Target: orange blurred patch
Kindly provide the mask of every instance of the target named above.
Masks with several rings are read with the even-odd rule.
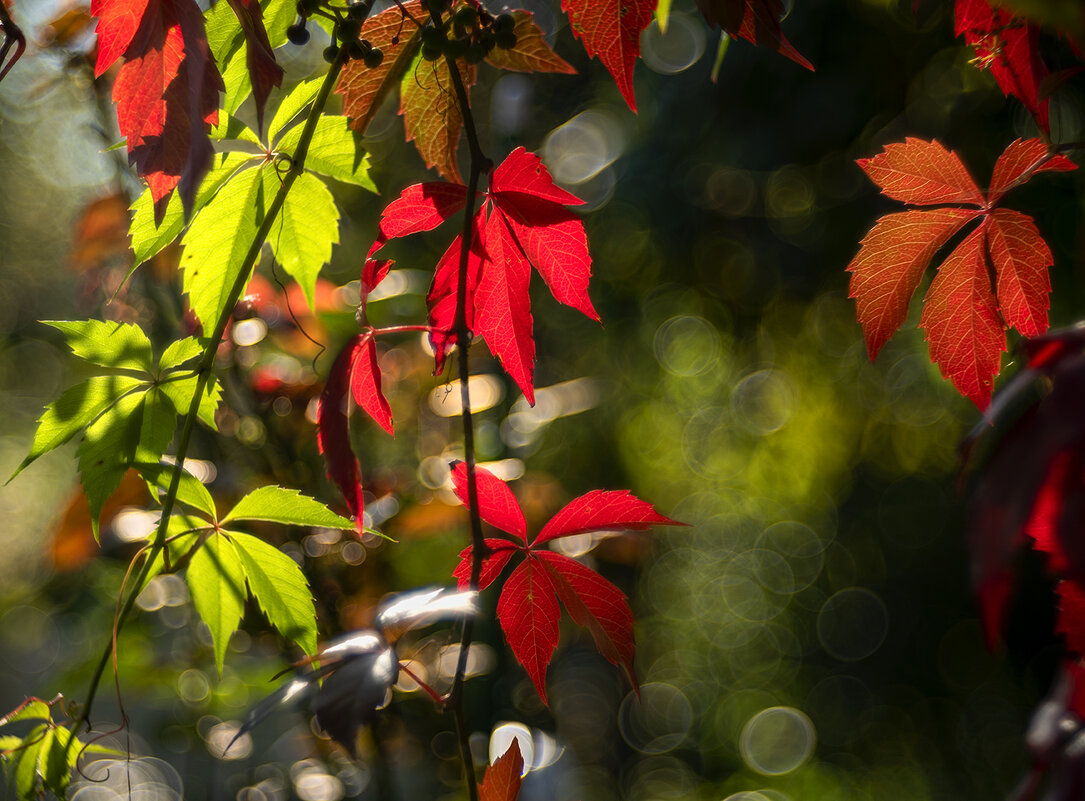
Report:
[[[50,546],[50,556],[53,569],[57,572],[64,573],[80,570],[99,553],[99,547],[92,535],[89,504],[80,486],[71,493],[64,516],[54,532]],[[101,516],[101,530],[105,531],[116,514],[124,507],[145,505],[149,499],[146,486],[135,470],[128,470],[118,488],[104,504]]]

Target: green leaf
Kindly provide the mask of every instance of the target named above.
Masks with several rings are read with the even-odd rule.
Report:
[[[233,115],[251,91],[251,81],[246,64],[246,48],[240,23],[228,3],[217,3],[205,15],[205,22],[208,44],[216,62],[219,66],[225,88],[222,109]]]
[[[193,337],[185,337],[185,338],[173,341],[163,353],[159,361],[159,370],[163,371],[178,367],[203,354],[207,342]]]
[[[316,526],[349,530],[354,528],[353,522],[331,511],[322,503],[295,490],[276,486],[265,486],[253,491],[241,499],[223,519],[223,523],[241,520],[257,520],[275,522],[289,525]]]
[[[672,0],[658,0],[655,12],[655,16],[659,29],[660,33],[666,33],[672,4]]]
[[[194,547],[198,545],[201,534],[197,532],[185,533],[190,529],[201,527],[207,528],[205,521],[195,517],[173,514],[167,528],[167,536],[170,538],[166,546],[169,556],[169,566],[170,572],[176,571],[178,565]],[[166,567],[165,560],[162,552],[157,552],[146,577],[147,581],[165,571]]]
[[[69,441],[72,437],[93,421],[122,395],[140,385],[139,379],[122,375],[94,376],[68,389],[55,401],[47,406],[39,420],[39,424],[30,451],[13,474],[12,479],[38,457]]]
[[[238,554],[233,545],[226,537],[216,534],[210,537],[192,558],[186,573],[186,578],[195,607],[201,618],[210,629],[214,646],[216,665],[221,676],[226,652],[230,637],[237,628],[244,612],[245,590],[245,577]]]
[[[185,218],[182,202],[176,192],[170,196],[164,216],[160,225],[156,225],[151,195],[149,188],[132,204],[133,217],[130,232],[134,261],[129,273],[174,241],[184,228]],[[194,213],[203,208],[240,166],[258,157],[250,154],[230,152],[216,155],[211,169],[201,183],[194,205]]]
[[[719,73],[730,42],[732,38],[726,33],[721,30],[720,39],[710,75],[710,81],[715,84],[718,80]]]
[[[236,140],[250,143],[262,147],[259,136],[240,120],[220,109],[218,124],[212,127],[210,134],[210,139],[221,140]]]
[[[24,746],[18,753],[18,760],[14,769],[14,781],[17,797],[21,800],[37,798],[38,774],[42,746],[48,731],[46,724],[41,724],[30,732],[24,740]]]
[[[148,390],[144,395],[144,408],[142,412],[140,438],[135,456],[135,460],[148,462],[158,460],[172,441],[177,427],[177,412],[170,398],[158,386]]]
[[[74,354],[92,363],[110,368],[139,370],[151,374],[154,369],[151,342],[138,326],[132,324],[91,320],[79,321],[42,321],[63,333]]]
[[[317,642],[315,606],[305,578],[299,566],[288,556],[269,544],[251,535],[233,532],[228,532],[240,557],[250,590],[271,624],[284,636],[298,644],[307,654],[315,655]]]
[[[129,465],[134,464],[136,451],[139,446],[142,427],[144,392],[134,392],[124,396],[96,419],[86,430],[78,451],[79,468],[84,491],[89,503],[94,537],[98,538],[99,518],[104,502],[117,487]]]
[[[268,127],[268,140],[273,142],[280,131],[314,100],[323,81],[322,76],[307,81],[303,81],[293,88],[280,103]]]
[[[40,768],[46,789],[51,791],[59,798],[63,798],[69,784],[71,772],[78,759],[81,746],[77,738],[73,743],[71,732],[62,727],[57,727],[52,730],[52,738],[47,742],[43,740],[41,751]]]
[[[176,499],[181,502],[205,514],[212,521],[216,520],[216,509],[214,501],[209,491],[195,476],[182,469]],[[168,490],[174,469],[173,464],[151,463],[135,464],[138,471],[151,488],[158,488],[164,495]]]
[[[369,175],[370,163],[369,154],[362,151],[348,125],[347,118],[340,116],[322,116],[317,123],[305,163],[307,169],[340,181],[357,185],[376,193],[377,189]],[[286,133],[276,149],[292,156],[296,150],[302,131],[302,126],[295,126]]]
[[[168,375],[157,387],[172,400],[174,405],[182,415],[187,415],[190,404],[197,387],[198,379],[197,375],[191,375],[185,378],[174,379]],[[213,430],[218,430],[215,418],[216,412],[221,400],[221,391],[216,379],[212,376],[208,381],[201,399],[198,414],[199,419]]]
[[[222,315],[231,311],[222,308],[235,281],[242,272],[249,273],[253,265],[243,263],[257,230],[257,222],[261,213],[260,170],[245,170],[230,180],[198,214],[183,238],[184,250],[181,260],[184,291],[188,294],[191,307],[201,322],[206,336],[213,331]]]
[[[294,278],[302,288],[310,307],[313,308],[315,285],[320,271],[331,258],[332,243],[338,243],[338,212],[331,193],[320,179],[306,172],[298,176],[286,197],[283,206],[268,235],[268,241],[276,260],[290,276]],[[272,169],[264,172],[265,196],[269,196],[278,189],[279,178]]]
[[[273,49],[284,45],[287,41],[287,28],[294,23],[296,16],[296,2],[292,0],[265,0],[261,3],[265,28],[269,38],[270,45]]]
[[[0,726],[23,720],[36,719],[51,721],[52,717],[50,707],[45,702],[35,699],[30,701],[20,709],[0,719]],[[0,750],[6,750],[1,747]]]

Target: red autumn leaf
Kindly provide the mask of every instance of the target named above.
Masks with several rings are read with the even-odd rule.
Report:
[[[398,4],[368,18],[362,26],[359,37],[368,41],[383,52],[381,64],[374,68],[367,67],[362,60],[352,59],[345,63],[335,91],[343,96],[343,113],[351,119],[351,128],[363,133],[380,107],[381,102],[390,90],[397,85],[413,58],[415,43],[420,34],[420,27],[411,20],[425,20],[428,14],[420,0],[406,0],[400,8]]]
[[[516,801],[521,787],[521,775],[523,771],[523,759],[521,754],[518,740],[514,738],[505,753],[487,769],[479,789],[479,795],[480,801]]]
[[[370,249],[369,256],[391,239],[431,230],[437,227],[466,204],[466,189],[462,185],[439,182],[427,182],[406,187],[400,196],[385,208],[378,227],[378,237]]]
[[[363,335],[362,341],[354,350],[354,356],[350,370],[350,380],[351,392],[356,404],[360,407],[390,435],[394,435],[393,422],[390,407],[381,389],[381,374],[377,359],[376,347],[372,335]]]
[[[808,69],[813,70],[812,64],[793,47],[782,33],[781,20],[785,12],[782,0],[696,0],[698,8],[710,25],[717,25],[732,37],[739,36],[755,44],[764,46],[779,53]]]
[[[318,449],[324,457],[329,477],[342,493],[350,511],[356,518],[356,525],[360,534],[363,526],[362,514],[364,505],[359,464],[350,446],[349,419],[346,406],[347,394],[350,387],[351,368],[359,352],[370,338],[362,334],[354,336],[338,355],[333,365],[320,399],[317,416],[318,431],[317,436]]]
[[[515,536],[522,544],[526,545],[526,522],[521,508],[506,483],[502,481],[484,468],[476,468],[475,472],[480,516],[482,520],[499,529]],[[463,461],[454,463],[452,471],[453,488],[457,496],[465,506],[468,505],[467,465]]]
[[[504,70],[524,72],[540,72],[574,74],[577,70],[553,52],[546,40],[544,33],[533,21],[534,13],[524,10],[515,10],[511,12],[515,21],[513,32],[516,37],[516,44],[511,48],[495,48],[487,55],[486,60],[491,65]]]
[[[633,68],[640,51],[640,36],[652,21],[657,0],[563,0],[562,7],[569,17],[574,35],[582,40],[585,50],[590,57],[598,57],[613,77],[623,97],[632,110],[636,111],[633,86]]]
[[[876,222],[847,269],[852,273],[849,294],[854,300],[871,360],[907,317],[908,304],[933,256],[972,219],[980,223],[947,257],[927,293],[921,324],[927,331],[931,358],[957,389],[981,408],[986,405],[1005,345],[1004,329],[1010,325],[1028,337],[1046,331],[1051,252],[1028,216],[994,206],[1006,191],[1027,181],[1038,172],[1075,169],[1071,161],[1051,154],[1039,140],[1015,141],[997,161],[990,197],[985,199],[959,158],[938,143],[909,138],[903,143],[887,145],[881,155],[857,161],[887,196],[910,204],[941,207],[887,214]],[[992,291],[989,264],[997,278]]]
[[[258,129],[262,132],[262,126],[264,106],[272,88],[281,85],[284,73],[283,69],[277,63],[263,21],[263,13],[258,0],[227,0],[239,21],[247,46],[246,62],[252,85],[257,115]]]
[[[1005,349],[1004,325],[999,316],[989,279],[984,251],[984,239],[987,225],[975,229],[946,259],[928,289],[920,324],[927,332],[931,358],[958,390],[982,409],[989,402],[994,376],[998,373],[1001,354]]]
[[[479,589],[483,589],[497,579],[517,550],[525,557],[505,582],[498,605],[498,618],[513,653],[527,671],[545,703],[545,674],[558,639],[559,598],[575,622],[589,630],[600,652],[613,663],[624,668],[635,688],[633,618],[622,592],[585,565],[539,546],[556,537],[596,530],[644,529],[651,525],[683,525],[658,514],[651,505],[632,496],[628,491],[593,491],[570,502],[544,528],[529,546],[522,511],[506,484],[481,467],[476,469],[480,514],[484,521],[514,535],[514,540],[487,539]],[[452,473],[454,492],[465,506],[469,505],[465,463],[455,463]],[[469,547],[460,553],[460,561],[454,573],[461,588],[469,586],[474,548]]]
[[[487,537],[484,541],[489,552],[483,560],[478,589],[484,590],[497,579],[514,554],[519,550],[515,545],[508,540]],[[460,553],[460,561],[452,574],[458,581],[458,589],[469,589],[472,564],[472,548],[469,546]]]
[[[113,86],[120,131],[126,138],[129,160],[150,186],[157,218],[164,214],[168,194],[178,185],[186,208],[191,208],[200,181],[210,167],[213,152],[208,134],[209,126],[217,121],[218,93],[225,88],[209,51],[202,12],[193,0],[101,0],[92,8],[99,17],[99,55],[95,71],[100,75],[123,53],[124,61]]]
[[[429,309],[430,341],[435,353],[435,375],[442,372],[445,359],[453,346],[457,345],[457,337],[454,331],[459,283],[462,238],[458,235],[439,260],[431,287],[427,295],[427,305]],[[471,245],[468,256],[465,304],[465,322],[468,329],[474,331],[475,305],[474,298],[486,256],[483,235],[486,219],[484,206],[474,217]]]
[[[1039,29],[1017,16],[1008,8],[994,7],[986,0],[957,0],[955,8],[955,35],[964,36],[967,45],[974,48],[976,55],[974,62],[980,69],[989,69],[1004,94],[1016,96],[1034,116],[1039,126],[1045,131],[1049,130],[1048,111],[1048,99],[1041,99],[1039,87],[1047,75],[1047,69],[1040,57],[1038,46]]]

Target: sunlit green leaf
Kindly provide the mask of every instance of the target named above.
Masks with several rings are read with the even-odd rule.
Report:
[[[300,526],[316,526],[350,530],[354,528],[353,522],[333,512],[320,502],[302,494],[297,490],[274,486],[264,486],[243,497],[225,517],[223,523],[241,520],[260,520]]]
[[[182,469],[176,497],[177,500],[206,514],[211,521],[216,517],[215,503],[209,491],[195,476]],[[173,464],[151,463],[143,463],[135,465],[139,473],[150,486],[161,490],[164,495],[168,490],[174,470]]]
[[[220,110],[218,123],[210,129],[210,138],[218,140],[237,140],[260,146],[261,144],[258,136],[238,118]]]
[[[0,719],[0,726],[6,725],[17,721],[33,719],[50,720],[52,716],[50,708],[45,702],[36,699],[30,701],[19,710],[11,713]]]
[[[196,532],[187,533],[190,529],[207,526],[206,522],[200,519],[186,515],[180,515],[174,514],[171,518],[167,528],[168,541],[165,549],[168,553],[169,561],[168,566],[162,552],[156,553],[146,577],[147,581],[165,571],[175,572],[191,551],[198,545],[201,534]]]
[[[198,378],[195,374],[184,378],[173,379],[169,376],[159,384],[159,389],[171,399],[180,414],[187,415],[190,404],[197,387]],[[217,409],[221,400],[221,390],[216,379],[212,376],[208,380],[201,398],[197,417],[212,429],[217,431],[217,425],[215,419]]]
[[[314,100],[323,81],[322,76],[306,81],[301,82],[282,100],[271,121],[268,128],[268,135],[269,141],[273,142],[281,130]]]
[[[655,12],[655,16],[659,29],[661,33],[666,33],[672,4],[672,0],[658,0]]]
[[[70,780],[71,770],[75,766],[81,747],[78,740],[72,741],[71,732],[62,727],[57,727],[52,730],[52,737],[43,741],[41,748],[40,769],[46,789],[51,791],[59,798],[63,798]]]
[[[111,368],[140,370],[150,374],[154,369],[151,343],[142,330],[134,324],[88,320],[75,321],[43,321],[62,332],[74,354],[92,363]]]
[[[185,220],[182,202],[176,192],[170,196],[161,224],[156,226],[151,196],[149,188],[132,205],[133,218],[130,230],[131,243],[134,254],[134,262],[130,272],[174,241],[184,228]],[[237,169],[258,156],[242,153],[230,152],[216,155],[211,169],[201,183],[194,206],[195,213],[203,208]]]
[[[159,370],[163,371],[178,367],[204,353],[205,343],[194,337],[186,337],[170,343],[163,353],[159,361]]]
[[[261,3],[265,28],[269,38],[269,43],[273,49],[284,45],[287,41],[287,28],[296,20],[296,2],[292,0],[264,0]]]
[[[348,126],[347,118],[340,116],[322,116],[317,123],[305,163],[307,169],[347,183],[355,184],[376,193],[377,189],[369,176],[370,162],[369,155],[361,151],[353,133]],[[301,134],[302,126],[295,126],[284,135],[276,150],[292,155],[296,150]]]
[[[240,23],[228,3],[216,3],[205,15],[205,22],[208,44],[222,75],[225,91],[222,107],[228,114],[234,114],[251,91],[251,82],[246,63],[246,47]]]
[[[241,560],[250,590],[271,624],[284,636],[298,644],[307,654],[316,655],[316,619],[314,603],[305,578],[299,566],[288,556],[271,545],[251,535],[229,532]]]
[[[39,781],[39,766],[42,746],[48,730],[46,725],[42,724],[31,731],[24,740],[24,746],[17,754],[17,761],[14,768],[14,783],[17,796],[20,800],[36,798]]]
[[[270,230],[268,240],[276,260],[290,276],[294,278],[302,288],[309,304],[312,309],[316,281],[320,271],[331,258],[332,243],[338,243],[338,212],[331,193],[320,179],[308,173],[303,173],[298,176],[286,197],[281,211]],[[278,177],[274,171],[264,171],[265,197],[270,197],[278,188]]]
[[[205,334],[212,332],[223,314],[230,311],[222,308],[239,273],[251,271],[253,265],[243,263],[250,245],[255,237],[261,202],[260,170],[245,170],[230,180],[198,214],[183,238],[184,250],[181,261],[184,291],[188,294],[191,307],[202,324]]]
[[[140,380],[129,376],[111,375],[93,377],[67,390],[55,401],[47,406],[39,420],[39,424],[30,451],[14,473],[12,478],[40,456],[67,442],[92,421],[123,394],[132,390],[141,384]]]
[[[217,668],[221,676],[225,655],[230,637],[237,628],[243,615],[245,598],[244,575],[239,557],[232,543],[223,535],[213,534],[193,556],[186,572],[186,578],[195,608],[211,631]]]
[[[134,392],[121,398],[86,429],[83,440],[78,450],[79,469],[85,494],[89,502],[93,535],[98,538],[99,518],[103,505],[111,493],[116,489],[129,465],[134,463],[136,450],[139,445],[142,426],[144,392]]]
[[[158,386],[147,391],[144,395],[144,407],[141,419],[140,439],[135,456],[138,461],[150,462],[159,459],[173,439],[177,425],[177,411],[169,397]]]

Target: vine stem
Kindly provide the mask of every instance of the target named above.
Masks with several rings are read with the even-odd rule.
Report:
[[[474,230],[475,206],[481,174],[489,171],[491,163],[481,149],[466,90],[455,59],[445,49],[444,58],[449,69],[450,79],[462,117],[469,150],[469,174],[461,242],[455,315],[453,329],[456,339],[461,401],[461,416],[472,549],[470,589],[478,592],[485,547],[479,510],[472,414],[469,391],[469,352],[472,333],[467,323],[467,289],[470,255]],[[451,709],[455,718],[460,751],[470,801],[479,801],[479,789],[469,742],[469,730],[463,698],[463,690],[470,647],[473,639],[473,617],[467,617],[463,623],[456,669],[446,703]],[[429,13],[434,28],[446,39],[437,3],[429,3]]]
[[[158,556],[166,548],[166,534],[180,484],[185,459],[197,418],[201,400],[212,375],[215,357],[231,315],[247,284],[251,270],[293,183],[304,170],[305,159],[319,120],[331,91],[349,55],[348,48],[341,48],[324,79],[307,118],[289,168],[268,208],[242,263],[241,269],[221,309],[221,315],[207,343],[196,371],[197,384],[179,436],[170,483],[162,503],[161,516],[151,545],[144,562],[114,623],[114,630],[94,672],[81,714],[72,727],[73,733],[85,725],[89,728],[92,707],[103,674],[114,652],[116,639],[125,621],[130,614]]]

